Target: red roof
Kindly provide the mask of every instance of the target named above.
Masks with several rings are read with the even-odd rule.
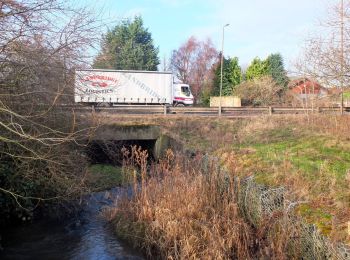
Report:
[[[304,78],[302,79],[298,79],[294,80],[289,83],[289,90],[290,88],[292,92],[296,94],[313,94],[317,95],[321,93],[321,91],[323,91],[327,92],[327,89],[322,86],[317,82],[309,79],[308,78]]]

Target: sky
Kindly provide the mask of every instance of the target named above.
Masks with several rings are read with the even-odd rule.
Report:
[[[223,25],[230,24],[225,30],[224,52],[225,56],[238,57],[242,67],[246,67],[256,57],[265,58],[272,53],[281,53],[284,59],[288,70],[293,70],[293,63],[300,53],[308,35],[318,30],[320,22],[328,13],[330,7],[338,2],[337,0],[215,0],[96,0],[90,0],[96,10],[102,10],[101,14],[111,29],[122,20],[139,15],[143,17],[144,25],[152,35],[155,45],[159,47],[159,56],[161,60],[169,58],[173,49],[178,49],[189,37],[194,36],[200,40],[211,39],[218,50],[221,50]]]

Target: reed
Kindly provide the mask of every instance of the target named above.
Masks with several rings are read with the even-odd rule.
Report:
[[[117,203],[115,208],[108,210],[105,215],[114,222],[117,234],[122,238],[132,242],[138,247],[143,249],[149,258],[170,259],[251,259],[258,256],[279,259],[284,259],[284,240],[276,240],[273,245],[265,241],[267,237],[267,230],[276,227],[272,225],[265,225],[260,232],[247,223],[242,217],[236,200],[239,187],[239,180],[219,170],[216,164],[210,163],[206,170],[202,170],[201,158],[188,159],[180,155],[175,155],[169,149],[164,159],[160,160],[157,164],[147,167],[146,153],[135,147],[128,151],[125,158],[129,165],[137,166],[141,169],[140,178],[135,178],[132,198],[126,197]]]

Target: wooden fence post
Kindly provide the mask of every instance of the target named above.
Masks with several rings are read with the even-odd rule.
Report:
[[[273,109],[270,105],[269,107],[269,115],[272,115],[273,113]]]
[[[343,115],[344,113],[344,109],[343,100],[341,103],[340,110],[340,114]]]
[[[166,104],[164,104],[163,111],[164,115],[167,115],[167,108]]]

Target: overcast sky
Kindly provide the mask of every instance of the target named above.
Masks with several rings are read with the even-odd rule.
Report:
[[[97,10],[103,8],[103,15],[107,21],[116,21],[108,24],[112,27],[118,20],[141,15],[145,26],[151,32],[156,46],[159,46],[161,60],[165,55],[168,59],[172,50],[176,49],[192,35],[200,39],[211,38],[217,48],[221,50],[222,26],[227,23],[231,25],[225,29],[225,56],[238,56],[243,67],[250,63],[253,58],[257,56],[264,58],[269,54],[279,52],[283,55],[287,67],[291,70],[293,61],[300,52],[305,39],[308,33],[318,30],[317,26],[327,12],[330,7],[339,1],[337,0],[217,0],[102,0],[93,2]]]

